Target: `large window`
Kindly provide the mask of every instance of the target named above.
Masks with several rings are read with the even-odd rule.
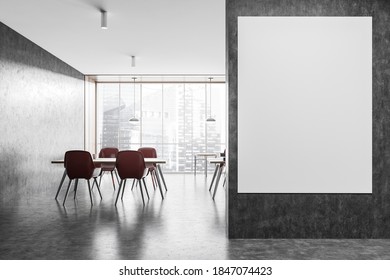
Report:
[[[168,163],[163,166],[167,172],[192,172],[194,167],[194,154],[202,152],[220,152],[225,149],[226,129],[226,102],[225,83],[212,83],[210,95],[210,83],[135,83],[97,83],[97,149],[112,146],[117,147],[121,150],[134,149],[141,147],[155,147],[159,157],[166,159]],[[210,115],[217,120],[213,122],[205,122]],[[134,117],[139,118],[138,122],[128,121]],[[198,171],[202,170],[203,166],[198,165]]]

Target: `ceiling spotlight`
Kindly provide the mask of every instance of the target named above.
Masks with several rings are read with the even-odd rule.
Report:
[[[131,56],[131,67],[135,67],[135,56]]]
[[[107,22],[107,12],[103,10],[101,10],[101,29],[108,29]]]

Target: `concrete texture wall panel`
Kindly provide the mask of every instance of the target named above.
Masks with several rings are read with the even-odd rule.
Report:
[[[62,169],[51,165],[50,160],[63,157],[64,152],[69,149],[83,149],[84,111],[84,78],[82,74],[0,22],[0,164],[0,193],[8,193],[2,197],[18,198],[21,192],[27,192],[34,193],[34,185],[45,183],[48,187],[48,192],[55,194],[57,183],[61,177]]]
[[[227,36],[227,53],[228,61],[227,66],[229,101],[229,144],[228,165],[229,169],[228,192],[229,223],[228,232],[230,238],[390,238],[390,188],[389,183],[390,161],[390,98],[389,94],[390,72],[390,2],[378,0],[343,1],[335,0],[281,0],[277,1],[269,0],[226,0]],[[373,16],[373,22],[373,156],[373,194],[237,194],[237,185],[237,130],[237,16]],[[254,173],[254,182],[256,176],[262,176]]]

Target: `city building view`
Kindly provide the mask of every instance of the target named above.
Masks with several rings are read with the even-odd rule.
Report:
[[[194,155],[205,152],[216,153],[223,152],[226,145],[225,129],[226,125],[226,103],[225,84],[218,83],[212,84],[206,83],[97,83],[97,146],[98,150],[104,147],[117,147],[121,150],[134,149],[150,146],[156,148],[158,156],[168,160],[163,169],[167,172],[194,172]],[[206,166],[204,161],[200,161],[197,165],[197,171],[202,172]],[[205,121],[211,116],[217,121],[211,122]],[[131,118],[137,118],[139,121],[130,121]],[[209,172],[213,167],[209,165]]]

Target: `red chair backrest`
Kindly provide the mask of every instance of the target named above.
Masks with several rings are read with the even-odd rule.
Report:
[[[111,147],[105,147],[107,148],[102,148],[99,153],[99,158],[115,158],[117,155],[119,151],[117,148]]]
[[[129,151],[122,151],[118,152],[116,159],[116,167],[118,174],[121,179],[128,179],[132,178],[136,179],[140,179],[144,177],[146,168],[145,164],[144,157],[141,152],[127,150]]]
[[[119,151],[117,148],[113,147],[105,147],[107,148],[102,148],[99,153],[99,158],[116,158],[117,155]],[[102,164],[94,164],[98,167],[104,168],[103,169],[103,171],[111,171],[115,169],[115,163],[112,164],[108,163],[104,163]]]
[[[89,179],[91,178],[95,168],[90,152],[79,150],[74,150],[65,152],[64,161],[67,174],[70,179],[80,178]]]
[[[142,153],[145,159],[146,158],[157,158],[157,153],[155,148],[149,147],[142,147],[137,150]]]
[[[149,147],[142,147],[137,150],[142,153],[145,159],[146,158],[157,158],[157,153],[155,148]],[[154,167],[156,167],[156,164],[153,164]],[[153,168],[152,166],[151,168]]]

